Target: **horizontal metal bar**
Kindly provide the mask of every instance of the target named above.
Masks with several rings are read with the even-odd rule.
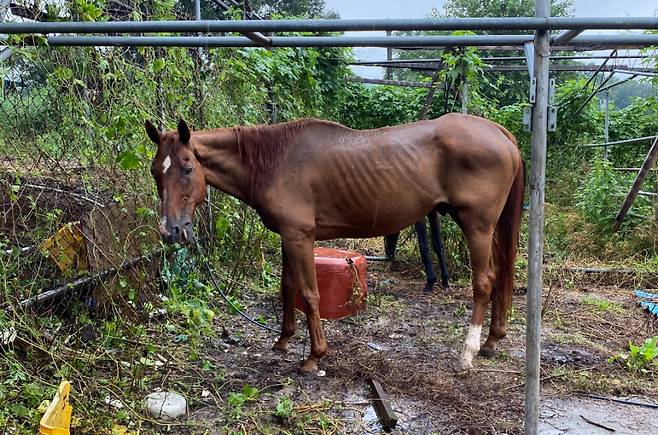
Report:
[[[658,76],[655,72],[643,71],[637,71],[633,69],[615,69],[616,74],[617,73],[624,74],[630,74],[644,76],[650,77],[654,77]]]
[[[368,261],[384,262],[388,262],[391,261],[390,258],[383,256],[365,256],[364,258]]]
[[[362,65],[366,66],[371,65],[393,65],[401,63],[433,63],[437,64],[442,60],[437,58],[431,59],[400,59],[386,60],[360,61],[350,62],[350,65]],[[580,55],[564,56],[562,55],[550,56],[550,61],[557,60],[580,60],[605,59],[609,57],[608,55],[603,56],[599,55],[586,56]],[[481,60],[485,62],[494,62],[501,61],[505,62],[512,61],[521,61],[525,60],[525,56],[492,56],[490,57],[482,57]],[[635,54],[637,55],[621,55],[615,56],[615,59],[643,59],[655,56],[650,55]]]
[[[580,145],[580,147],[600,147],[612,145],[631,143],[647,140],[655,139],[658,136],[647,136],[649,137],[644,137],[629,139],[610,142],[598,144],[592,144]]]
[[[658,43],[658,34],[651,34],[635,33],[633,34],[599,35],[581,35],[573,39],[568,43],[571,45],[589,45],[603,47],[617,47],[621,48],[630,45],[637,45],[637,44],[649,46],[654,45]]]
[[[607,65],[600,69],[597,65],[579,64],[567,64],[557,63],[550,66],[550,71],[561,71],[568,72],[572,71],[579,72],[602,71],[611,71],[620,72],[619,67],[624,68],[624,72],[629,73],[636,74],[636,72],[645,72],[654,73],[658,72],[657,68],[639,67],[632,67],[625,65],[616,67],[611,65]],[[438,67],[439,63],[422,63],[412,62],[389,64],[385,62],[378,63],[376,62],[370,62],[365,65],[361,64],[359,66],[385,67],[388,68],[403,68],[422,71],[435,71]],[[503,72],[526,71],[527,65],[507,65],[487,65],[484,70],[494,72]]]
[[[596,29],[658,29],[658,17],[564,17],[546,18],[524,17],[495,17],[497,18],[391,19],[340,19],[318,20],[211,20],[189,21],[126,21],[104,22],[26,22],[4,23],[0,24],[0,33],[22,34],[29,33],[126,33],[181,32],[308,32],[322,31],[427,30],[573,30]]]
[[[464,36],[376,36],[369,37],[355,36],[321,37],[270,37],[272,47],[368,47],[404,47],[464,46],[494,45],[505,44],[521,45],[524,41],[532,40],[533,35],[468,35]],[[172,37],[112,36],[64,36],[51,36],[47,38],[48,44],[54,46],[150,46],[205,47],[255,47],[260,45],[245,37],[212,37],[196,36]]]
[[[615,167],[614,170],[624,172],[637,172],[642,168],[633,168],[619,167]],[[658,168],[652,168],[649,170],[654,171],[658,170]]]
[[[380,79],[360,77],[347,77],[346,80],[353,82],[370,84],[387,85],[407,87],[415,87],[430,88],[431,84],[428,82],[419,82],[399,80],[394,80]]]
[[[481,35],[443,36],[367,36],[297,37],[270,37],[272,47],[423,47],[507,45],[520,47],[524,43],[532,40],[533,35]],[[260,45],[245,37],[214,37],[196,36],[172,37],[112,36],[65,36],[51,36],[47,38],[49,45],[58,46],[168,46],[191,47],[256,47]],[[575,45],[622,46],[630,44],[651,45],[658,45],[658,34],[628,34],[624,35],[615,35],[613,39],[607,35],[579,36],[570,42]]]

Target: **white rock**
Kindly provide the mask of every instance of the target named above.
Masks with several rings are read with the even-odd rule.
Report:
[[[124,404],[119,400],[117,399],[113,399],[109,396],[106,396],[104,400],[105,403],[117,409],[121,409],[124,408]]]
[[[320,377],[322,377],[326,376],[326,371],[324,370],[320,370],[317,372],[317,376]]]
[[[4,346],[5,346],[9,345],[13,343],[17,337],[17,332],[15,328],[14,327],[10,327],[8,328],[0,331],[0,344]]]
[[[149,414],[155,418],[162,419],[175,419],[185,415],[187,412],[187,406],[186,399],[180,394],[173,392],[156,392],[150,394],[145,397],[145,405]]]

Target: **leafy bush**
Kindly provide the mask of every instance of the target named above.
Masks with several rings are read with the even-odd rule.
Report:
[[[658,367],[658,335],[651,338],[647,338],[641,346],[636,345],[632,342],[629,342],[629,353],[621,353],[610,358],[608,362],[620,362],[627,370],[634,372],[648,373]]]
[[[590,222],[594,223],[603,228],[610,228],[623,200],[627,194],[632,182],[632,174],[625,174],[614,170],[612,163],[603,159],[597,159],[579,189],[575,192],[576,206]],[[627,216],[622,227],[627,229],[635,227],[642,221],[644,216],[648,216],[652,211],[651,203],[646,197],[638,196],[635,200],[632,210]]]

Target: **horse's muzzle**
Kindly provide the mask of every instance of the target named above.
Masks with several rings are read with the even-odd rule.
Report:
[[[189,219],[182,222],[168,222],[167,218],[163,218],[158,228],[160,234],[164,242],[172,244],[177,243],[186,244],[194,242],[194,235],[192,223]]]

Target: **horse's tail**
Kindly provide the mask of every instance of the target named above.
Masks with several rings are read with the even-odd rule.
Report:
[[[497,223],[494,236],[493,249],[494,263],[497,267],[497,271],[492,294],[492,300],[499,302],[502,311],[501,315],[505,318],[509,315],[512,305],[512,296],[515,271],[514,267],[517,254],[522,210],[523,206],[525,186],[525,164],[521,158],[521,163],[518,168],[505,205]],[[512,142],[516,144],[516,138],[504,128],[503,131]]]

